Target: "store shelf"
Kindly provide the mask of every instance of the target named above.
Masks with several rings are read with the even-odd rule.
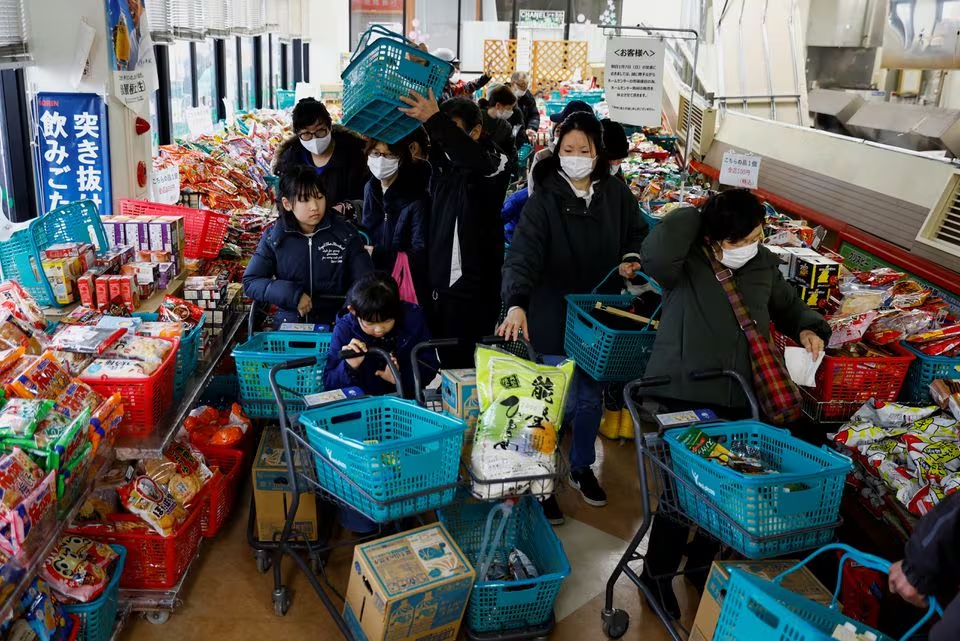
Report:
[[[186,272],[184,272],[173,279],[165,290],[159,291],[142,302],[135,312],[139,313],[156,313],[166,295],[177,295],[181,292],[186,279]],[[48,321],[57,321],[70,313],[79,306],[78,302],[65,307],[47,307],[43,308],[44,314]]]
[[[80,493],[76,502],[63,511],[52,515],[40,529],[31,534],[35,541],[43,541],[32,553],[26,563],[25,572],[17,585],[0,606],[0,623],[11,616],[15,605],[37,575],[43,562],[49,555],[59,540],[62,532],[73,521],[92,490],[95,480],[113,463],[114,455],[110,449],[99,455],[91,467],[84,491]]]
[[[116,457],[121,460],[134,460],[146,458],[157,458],[170,445],[183,422],[202,394],[216,369],[219,362],[227,352],[236,334],[245,320],[245,315],[238,312],[215,341],[208,360],[201,362],[193,376],[186,381],[184,397],[175,405],[160,420],[152,433],[146,436],[119,437],[115,445]]]

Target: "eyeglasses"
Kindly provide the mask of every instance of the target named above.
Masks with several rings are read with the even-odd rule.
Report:
[[[373,151],[368,155],[373,158],[397,159],[397,156],[391,153],[384,153],[377,151]]]
[[[322,138],[328,136],[331,132],[329,128],[323,128],[316,131],[303,131],[298,134],[299,139],[306,142],[314,139],[315,138]]]

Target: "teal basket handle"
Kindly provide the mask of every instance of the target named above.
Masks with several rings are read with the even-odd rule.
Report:
[[[639,270],[635,272],[635,277],[640,276],[644,278],[658,294],[662,294],[662,287],[652,278],[643,272]],[[618,273],[620,265],[619,264],[611,270],[593,289],[590,293],[595,295],[598,291],[613,275]]]
[[[377,34],[395,39],[411,46],[416,47],[415,43],[399,33],[394,32],[380,25],[375,24],[369,27],[361,36],[357,46],[350,59],[351,62],[370,45],[370,41],[373,35]]]
[[[847,545],[838,543],[825,546],[817,550],[796,565],[777,576],[772,581],[779,585],[784,578],[809,564],[814,559],[825,552],[834,551],[840,551],[844,553],[840,560],[837,583],[830,608],[836,608],[841,587],[843,571],[847,560],[851,560],[869,569],[889,575],[890,562],[882,558],[859,551]],[[929,606],[923,617],[908,631],[901,637],[901,641],[907,641],[917,633],[934,615],[943,617],[943,610],[932,595],[928,600]]]

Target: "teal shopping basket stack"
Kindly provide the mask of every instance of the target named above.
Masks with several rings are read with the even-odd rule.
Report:
[[[363,34],[349,65],[343,73],[343,125],[356,132],[390,144],[397,142],[419,127],[420,123],[397,110],[405,105],[399,99],[414,91],[426,97],[431,89],[438,100],[452,70],[452,65],[421,50],[409,40],[378,25],[374,25]]]
[[[112,636],[114,631],[118,609],[120,581],[126,560],[127,552],[123,546],[113,544],[109,546],[119,555],[113,564],[111,577],[106,587],[100,596],[87,603],[63,604],[63,608],[65,612],[78,618],[80,623],[80,632],[76,637],[77,641],[108,641]]]

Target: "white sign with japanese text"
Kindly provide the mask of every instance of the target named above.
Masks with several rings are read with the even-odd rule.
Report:
[[[750,154],[746,154],[733,151],[728,151],[723,154],[719,180],[720,184],[750,189],[758,189],[760,165],[760,157]]]
[[[655,38],[615,37],[607,40],[605,76],[605,90],[610,119],[623,124],[657,127],[661,125],[664,58],[665,46],[663,40]]]
[[[151,183],[151,199],[156,202],[164,204],[173,205],[178,203],[180,196],[180,180],[179,167],[175,165],[154,170]]]

